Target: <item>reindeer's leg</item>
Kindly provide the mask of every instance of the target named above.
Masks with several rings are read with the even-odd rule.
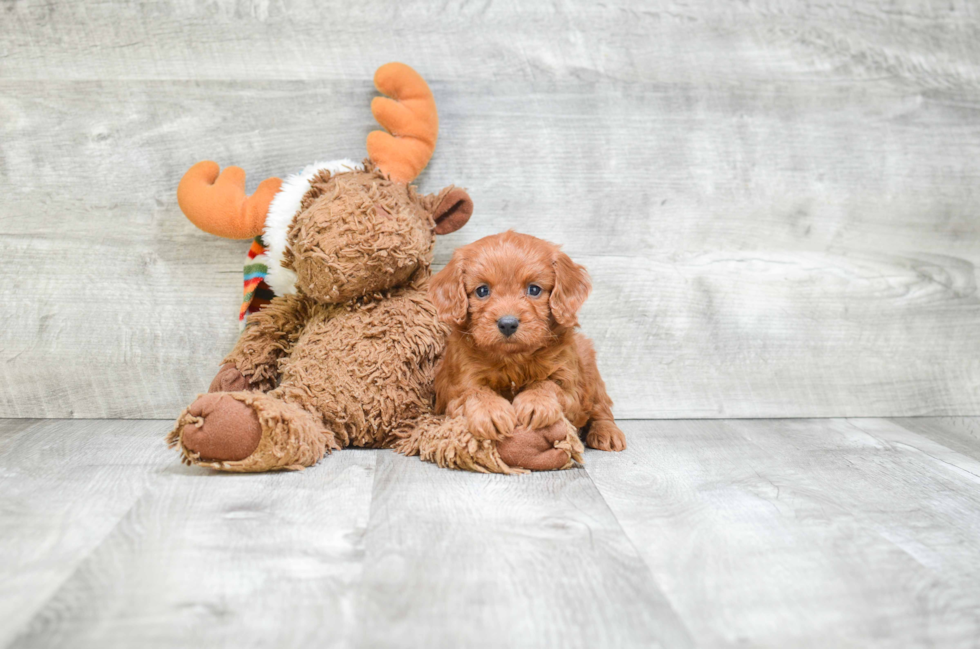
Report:
[[[419,455],[422,460],[435,463],[441,467],[481,472],[504,473],[518,473],[522,471],[513,469],[503,462],[492,440],[475,438],[470,432],[466,419],[462,417],[453,418],[431,414],[427,414],[415,419],[407,421],[395,432],[396,440],[392,447],[398,452],[407,455]]]
[[[298,405],[281,399],[276,393],[239,391],[210,393],[201,396],[182,413],[167,439],[169,445],[178,447],[187,463],[233,472],[257,472],[281,469],[295,470],[314,465],[330,450],[341,448],[334,433],[325,427],[321,418]]]
[[[429,414],[407,423],[396,434],[395,450],[406,455],[419,455],[422,460],[432,462],[442,467],[480,472],[488,472],[509,474],[522,473],[526,470],[552,470],[568,468],[576,461],[581,462],[582,445],[573,426],[565,420],[548,427],[532,430],[519,426],[511,436],[499,442],[476,438],[470,433],[467,421],[462,417],[449,417]]]

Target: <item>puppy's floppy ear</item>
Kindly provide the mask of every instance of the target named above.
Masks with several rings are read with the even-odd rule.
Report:
[[[440,320],[457,326],[465,323],[468,315],[468,300],[464,284],[464,262],[460,252],[456,251],[448,264],[438,273],[434,276],[429,288],[429,296],[437,310]]]
[[[474,207],[473,202],[465,190],[450,186],[444,193],[438,203],[432,211],[432,215],[435,223],[434,231],[438,235],[448,234],[457,230],[465,225],[473,213]]]
[[[577,313],[587,298],[591,290],[591,280],[585,268],[573,262],[568,255],[556,249],[552,262],[555,275],[555,283],[549,299],[549,305],[555,321],[562,326],[570,327],[578,324]]]

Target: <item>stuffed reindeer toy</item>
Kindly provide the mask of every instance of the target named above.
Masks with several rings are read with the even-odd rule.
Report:
[[[263,181],[252,195],[245,195],[245,173],[233,166],[219,174],[218,164],[206,160],[191,167],[178,185],[178,202],[185,215],[200,229],[224,238],[259,238],[267,248],[268,284],[277,295],[254,313],[209,388],[183,411],[167,439],[188,463],[234,473],[312,467],[328,452],[349,446],[388,448],[451,468],[504,473],[564,468],[581,459],[582,446],[575,430],[566,421],[543,429],[519,428],[504,441],[475,438],[464,420],[434,414],[433,370],[443,351],[448,331],[427,296],[435,236],[460,229],[472,215],[473,203],[464,190],[449,186],[436,194],[422,195],[410,183],[427,164],[435,146],[439,126],[434,99],[425,81],[408,66],[392,62],[376,70],[375,85],[386,96],[373,99],[371,112],[387,132],[373,131],[367,138],[368,158],[361,163],[345,160],[314,164],[283,182],[275,177]]]

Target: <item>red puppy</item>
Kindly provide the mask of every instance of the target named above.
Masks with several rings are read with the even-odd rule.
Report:
[[[576,331],[577,313],[592,288],[586,269],[575,263],[555,245],[532,236],[511,232],[490,236],[456,250],[449,264],[432,281],[429,294],[442,319],[454,327],[444,357],[435,370],[436,412],[466,416],[472,433],[477,437],[500,440],[509,436],[519,424],[535,429],[547,427],[566,417],[577,429],[586,430],[586,445],[597,450],[620,451],[626,448],[625,437],[613,420],[611,401],[597,368],[592,341]]]

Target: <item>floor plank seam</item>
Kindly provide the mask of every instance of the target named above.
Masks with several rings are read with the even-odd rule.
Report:
[[[4,649],[17,645],[21,638],[30,633],[35,622],[41,614],[48,609],[49,605],[56,600],[64,586],[70,582],[93,556],[99,551],[106,540],[110,538],[120,525],[131,513],[143,499],[148,491],[151,484],[155,484],[158,480],[150,480],[144,487],[139,495],[126,510],[106,532],[76,563],[70,572],[53,588],[49,597],[36,607],[30,618],[18,631],[7,644]]]
[[[599,497],[603,506],[615,522],[617,528],[645,568],[652,583],[656,586],[667,603],[676,620],[683,628],[694,647],[694,635],[667,591],[658,581],[644,554],[631,536],[627,532],[619,518],[609,504],[589,470],[587,463],[582,468]]]
[[[378,452],[373,452],[372,475],[371,496],[365,521],[365,526],[361,533],[361,541],[362,549],[357,580],[353,602],[353,616],[348,643],[343,646],[355,647],[359,646],[356,641],[361,627],[365,622],[364,613],[365,608],[364,604],[367,600],[365,577],[365,568],[369,550],[367,542],[370,529],[375,512],[375,505],[378,499],[377,494],[380,469],[380,456]],[[376,451],[380,449],[370,449]]]

